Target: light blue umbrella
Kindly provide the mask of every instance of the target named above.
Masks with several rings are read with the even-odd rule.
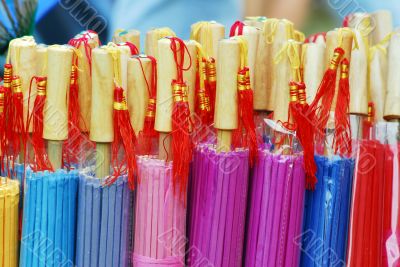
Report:
[[[128,189],[127,176],[120,176],[111,186],[103,186],[104,180],[95,177],[93,172],[88,168],[81,172],[79,179],[78,221],[77,226],[76,266],[128,266],[130,261],[129,257],[129,253],[131,249],[131,228],[133,205],[133,193]]]

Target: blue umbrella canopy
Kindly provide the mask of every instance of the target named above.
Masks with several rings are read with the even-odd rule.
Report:
[[[26,180],[24,204],[23,224],[21,242],[20,266],[69,266],[74,263],[75,245],[75,239],[76,235],[75,230],[78,184],[78,171],[72,171],[58,170],[55,172],[33,172],[29,169],[26,170]]]
[[[314,191],[307,191],[305,200],[304,223],[302,235],[296,238],[302,250],[301,261],[301,266],[307,267],[326,266],[334,266],[345,263],[345,256],[347,244],[347,234],[349,221],[350,203],[351,197],[354,166],[354,160],[337,156],[330,158],[322,156],[316,156],[318,182]]]

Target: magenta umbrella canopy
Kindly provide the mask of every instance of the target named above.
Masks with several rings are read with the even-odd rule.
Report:
[[[295,237],[300,236],[304,203],[305,185],[305,174],[303,168],[303,160],[302,156],[273,154],[268,150],[260,149],[258,155],[258,160],[253,170],[249,195],[249,210],[247,227],[246,232],[246,246],[245,267],[275,266],[296,267],[299,265],[300,253],[300,248],[295,242]]]
[[[213,147],[208,145],[199,145],[195,152],[192,172],[190,193],[189,242],[188,259],[187,266],[227,266],[231,267],[242,266],[242,261],[244,237],[244,230],[246,213],[247,193],[249,175],[249,155],[248,150],[241,150],[230,152],[225,152],[217,153]]]

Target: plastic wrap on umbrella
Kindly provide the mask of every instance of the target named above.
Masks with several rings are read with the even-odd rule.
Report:
[[[67,172],[63,170],[58,170],[55,172],[33,172],[28,168],[26,172],[23,224],[21,243],[20,266],[72,266],[74,262],[75,246],[76,204],[78,184],[78,171]]]
[[[172,162],[167,163],[163,160],[143,156],[138,158],[139,183],[137,187],[135,234],[133,260],[133,264],[138,267],[161,266],[184,266],[185,249],[186,241],[186,211],[185,196],[180,194],[174,188],[172,170]]]
[[[19,182],[5,178],[1,177],[0,180],[0,249],[0,260],[1,266],[8,267],[14,267],[18,266],[18,233],[19,225],[18,221],[19,191]]]
[[[318,182],[314,191],[307,191],[305,201],[305,205],[303,233],[295,239],[302,251],[301,260],[301,266],[307,267],[311,266],[340,266],[344,264],[347,240],[348,225],[354,166],[354,160],[335,156],[328,158],[321,156],[316,156]]]
[[[299,266],[300,254],[300,248],[295,242],[295,238],[301,234],[305,188],[305,175],[303,167],[303,157],[294,155],[283,155],[273,154],[266,149],[260,149],[258,155],[258,159],[253,170],[249,195],[249,209],[247,229],[245,266],[251,267],[258,266],[290,266],[295,267]]]
[[[242,266],[242,260],[244,237],[244,230],[246,211],[248,182],[249,166],[248,162],[249,158],[249,150],[241,150],[217,153],[213,147],[206,145],[201,145],[195,150],[192,174],[190,199],[189,236],[188,266]]]
[[[131,208],[132,192],[128,189],[127,176],[121,176],[111,186],[104,186],[104,181],[95,177],[93,172],[86,168],[80,175],[79,180],[78,214],[77,225],[76,264],[76,266],[128,266],[130,245],[131,239],[129,229],[129,225],[131,213]]]
[[[360,140],[356,161],[350,222],[347,262],[348,266],[365,266],[369,264],[372,266],[382,266],[382,255],[384,211],[384,198],[385,186],[393,178],[388,176],[384,166],[392,162],[392,156],[390,152],[390,146],[383,144],[375,140]]]

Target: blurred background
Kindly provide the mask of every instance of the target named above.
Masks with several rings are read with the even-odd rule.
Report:
[[[188,38],[190,33],[190,24],[200,20],[215,20],[229,27],[235,20],[248,16],[262,16],[282,18],[286,18],[294,22],[297,29],[302,30],[306,35],[331,29],[340,25],[342,20],[347,14],[357,12],[368,12],[380,9],[390,9],[395,14],[400,12],[400,0],[258,0],[0,0],[0,62],[2,66],[9,40],[18,36],[33,34],[37,42],[46,44],[65,43],[78,32],[88,29],[96,30],[99,34],[103,43],[107,42],[115,29],[122,28],[139,30],[143,33],[152,27],[169,26],[182,38]],[[394,16],[396,26],[400,23],[399,17]]]

